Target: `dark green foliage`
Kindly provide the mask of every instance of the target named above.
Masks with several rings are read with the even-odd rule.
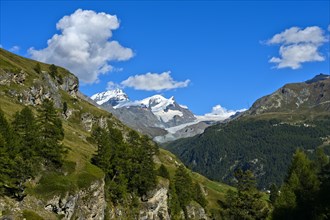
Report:
[[[330,163],[328,162],[329,163],[322,167],[320,172],[318,176],[320,181],[320,188],[316,202],[316,216],[320,219],[330,219]]]
[[[34,68],[35,72],[40,74],[41,72],[41,67],[39,63],[37,63]]]
[[[12,122],[14,133],[17,138],[18,144],[21,146],[20,151],[24,158],[29,158],[34,159],[34,158],[37,154],[37,147],[39,143],[38,140],[38,128],[36,124],[36,120],[34,115],[30,108],[26,107],[20,112],[17,112],[15,115],[14,121]]]
[[[14,119],[11,126],[4,117],[3,113],[0,109],[0,195],[7,195],[12,196],[20,200],[25,196],[24,191],[25,187],[24,184],[28,178],[33,178],[39,171],[41,166],[46,165],[44,168],[48,169],[50,164],[52,165],[56,161],[56,167],[60,166],[62,160],[57,159],[63,157],[62,145],[59,144],[59,140],[62,140],[64,135],[60,119],[54,114],[45,113],[46,109],[44,105],[41,111],[45,114],[40,114],[40,117],[36,118],[31,110],[27,107],[23,108],[23,110],[15,114]],[[52,161],[48,165],[43,163],[43,161]],[[55,111],[56,110],[52,108],[50,112]],[[54,147],[49,149],[44,149],[47,147]],[[56,159],[54,161],[54,154]],[[56,132],[53,131],[55,128]]]
[[[171,180],[169,187],[169,196],[168,201],[169,213],[171,217],[171,219],[175,219],[173,220],[179,219],[179,217],[181,209],[180,204],[177,193],[176,192],[175,186],[173,182]]]
[[[52,63],[49,67],[49,74],[53,77],[51,78],[56,78],[54,77],[58,74],[57,70],[57,67],[53,64]]]
[[[275,205],[273,213],[273,219],[330,219],[330,163],[323,151],[324,150],[318,150],[313,162],[307,158],[306,154],[298,149],[294,156],[285,182],[281,188],[281,192],[275,202]]]
[[[62,113],[66,116],[67,116],[67,112],[68,108],[67,102],[64,102],[63,104]]]
[[[202,174],[212,179],[232,184],[233,172],[237,167],[243,167],[252,170],[255,174],[257,178],[258,187],[263,188],[267,188],[271,183],[282,184],[293,154],[296,148],[307,149],[314,149],[323,143],[322,137],[330,136],[330,118],[324,118],[324,119],[310,123],[312,126],[307,127],[302,124],[296,125],[285,124],[277,120],[240,120],[232,121],[226,124],[217,125],[207,128],[203,134],[190,138],[182,139],[168,144],[167,149],[178,155],[183,162],[193,170]]]
[[[169,179],[170,178],[169,173],[166,167],[162,164],[161,165],[158,170],[158,175],[165,178]]]
[[[277,184],[271,184],[270,189],[270,195],[269,199],[271,203],[271,204],[275,205],[274,204],[276,200],[279,195],[279,190],[277,186],[275,185]]]
[[[109,199],[115,203],[122,203],[126,198],[128,193],[135,193],[140,196],[144,195],[146,192],[155,187],[156,181],[156,173],[152,156],[157,152],[156,148],[146,136],[140,137],[136,132],[132,131],[129,133],[127,142],[123,139],[121,131],[111,127],[108,123],[108,129],[103,129],[99,127],[93,129],[92,136],[93,140],[97,143],[98,148],[97,152],[92,159],[92,163],[100,167],[106,174],[106,192]]]
[[[311,160],[309,160],[304,152],[300,150],[297,150],[293,157],[291,165],[288,172],[288,175],[283,186],[281,188],[281,192],[275,202],[275,208],[273,214],[273,219],[281,219],[285,218],[294,219],[312,219],[315,215],[315,205],[317,200],[317,196],[319,191],[319,187],[320,183],[317,176],[315,167],[313,165]]]
[[[187,212],[186,207],[190,202],[193,198],[193,193],[192,195],[193,189],[193,185],[191,177],[190,178],[189,174],[186,169],[183,165],[182,165],[178,167],[175,173],[174,181],[175,185],[175,190],[178,197],[178,199],[180,206],[184,212],[187,219]]]
[[[61,166],[63,162],[63,156],[65,152],[64,146],[60,142],[64,137],[64,131],[62,127],[62,122],[58,116],[56,110],[52,101],[45,99],[39,111],[38,122],[39,134],[41,145],[40,143],[39,150],[43,158],[45,158],[47,163],[51,163],[57,167]]]
[[[208,202],[207,201],[203,192],[201,188],[202,187],[199,183],[195,183],[193,187],[193,199],[197,202],[204,208],[206,207]]]
[[[226,199],[226,206],[228,207],[227,212],[229,219],[247,219],[251,220],[258,219],[266,219],[268,216],[269,210],[266,202],[262,198],[261,193],[257,190],[255,178],[252,172],[248,170],[244,172],[240,169],[235,172],[235,176],[237,180],[237,193],[231,190],[227,192]]]

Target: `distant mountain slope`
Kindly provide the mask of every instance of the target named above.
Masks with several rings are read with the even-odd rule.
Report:
[[[252,169],[255,173],[260,187],[265,188],[269,187],[270,183],[281,183],[285,175],[293,153],[297,147],[313,152],[317,146],[321,146],[329,148],[330,132],[330,116],[329,105],[330,99],[329,90],[330,80],[328,75],[320,75],[315,78],[306,82],[286,85],[272,94],[259,99],[253,105],[250,109],[235,119],[224,124],[215,125],[207,128],[203,134],[190,138],[178,140],[167,144],[166,148],[176,154],[186,165],[194,170],[203,174],[210,178],[220,181],[224,181],[228,183],[234,183],[233,176],[234,170],[240,167]]]

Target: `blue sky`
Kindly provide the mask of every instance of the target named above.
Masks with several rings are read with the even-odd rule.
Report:
[[[219,104],[228,109],[240,109],[250,107],[255,100],[274,91],[286,83],[304,81],[320,73],[329,73],[329,43],[330,5],[329,1],[112,1],[108,0],[96,1],[65,0],[57,1],[1,1],[0,43],[3,48],[24,56],[69,67],[82,79],[80,90],[88,95],[105,90],[110,82],[113,87],[122,87],[132,100],[141,99],[156,94],[161,94],[167,97],[174,96],[179,103],[186,105],[196,114],[204,114],[211,111],[212,107]],[[66,20],[59,22],[64,16],[68,16]],[[62,45],[61,51],[57,45]],[[46,43],[53,38],[52,42]],[[58,35],[56,39],[52,37]]]

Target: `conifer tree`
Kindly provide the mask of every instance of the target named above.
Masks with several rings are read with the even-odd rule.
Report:
[[[268,215],[269,210],[265,201],[263,201],[261,193],[257,190],[256,185],[256,181],[254,176],[252,172],[248,170],[244,172],[240,168],[235,172],[235,176],[237,180],[237,192],[230,190],[226,197],[227,206],[229,207],[228,213],[231,219],[245,219],[249,220],[256,219],[266,219]]]
[[[34,69],[37,73],[41,73],[41,67],[39,63],[37,63],[34,68]]]
[[[166,167],[162,164],[161,165],[158,169],[158,175],[165,178],[169,179],[170,178],[169,173]]]
[[[186,218],[188,217],[187,214],[186,206],[189,204],[192,199],[193,195],[192,194],[192,189],[193,185],[192,184],[192,180],[188,173],[186,169],[186,168],[182,165],[178,167],[175,173],[174,181],[175,185],[175,189],[176,193],[178,196],[178,200],[180,204],[180,206],[184,212]]]
[[[312,219],[315,214],[315,205],[319,189],[320,183],[316,174],[316,170],[311,161],[307,157],[303,151],[298,149],[295,153],[284,184],[281,188],[281,192],[278,197],[275,203],[275,207],[273,213],[273,218],[276,219],[290,218],[293,219]]]
[[[39,111],[38,122],[39,134],[40,140],[39,151],[42,157],[46,159],[46,162],[50,162],[57,167],[61,166],[63,162],[63,156],[65,152],[64,147],[61,142],[64,137],[64,131],[62,127],[62,123],[60,119],[57,114],[56,110],[52,101],[45,99]]]
[[[57,67],[53,64],[52,63],[49,67],[49,74],[53,77],[51,78],[55,78],[55,76],[56,76],[58,72],[57,71]]]
[[[36,158],[33,158],[36,154],[38,142],[38,135],[37,131],[36,120],[30,108],[26,107],[21,111],[16,113],[14,119],[15,120],[11,123],[13,124],[13,129],[18,139],[19,139],[20,151],[23,155],[23,158],[28,159],[34,160]]]

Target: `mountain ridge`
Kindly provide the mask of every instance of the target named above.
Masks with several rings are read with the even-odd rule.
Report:
[[[321,74],[306,82],[287,84],[277,90],[272,94],[262,97],[255,102],[250,109],[242,113],[230,120],[226,123],[214,125],[207,128],[202,134],[192,137],[167,143],[164,147],[175,154],[188,166],[193,170],[201,173],[212,179],[225,182],[230,184],[234,184],[233,173],[237,168],[252,169],[257,177],[258,183],[260,188],[268,188],[271,183],[281,184],[285,176],[288,167],[290,163],[291,157],[297,147],[310,152],[314,152],[316,148],[321,147],[330,152],[329,138],[330,136],[330,80],[329,75]]]
[[[244,111],[245,109],[234,111],[229,111],[219,105],[213,108],[214,113],[209,113],[202,116],[195,115],[190,111],[188,107],[177,103],[174,97],[166,98],[163,96],[158,94],[139,100],[133,101],[129,100],[128,96],[122,89],[118,89],[114,90],[110,90],[92,95],[91,98],[104,108],[115,115],[124,123],[128,126],[137,130],[154,138],[155,141],[161,143],[175,140],[181,138],[190,137],[202,133],[207,126],[208,126],[225,120],[238,112]]]

